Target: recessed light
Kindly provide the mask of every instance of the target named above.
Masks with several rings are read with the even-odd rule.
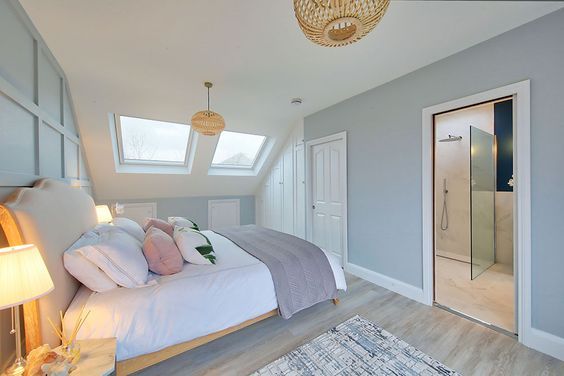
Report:
[[[297,106],[301,105],[303,101],[302,98],[293,98],[290,103],[293,105]]]

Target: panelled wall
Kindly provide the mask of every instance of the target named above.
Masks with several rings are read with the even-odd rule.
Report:
[[[90,183],[81,150],[81,146],[72,104],[65,76],[29,19],[17,1],[0,0],[0,203],[17,187],[32,185],[34,181],[41,177],[57,178],[84,188],[90,193]],[[10,325],[10,310],[1,310],[0,315],[0,371],[14,355],[14,337],[9,335]],[[0,229],[0,248],[6,245],[4,235]]]
[[[305,239],[306,235],[305,230],[305,154],[303,132],[303,118],[294,127],[289,138],[268,171],[264,180],[260,185],[256,196],[257,224],[280,231],[298,236]]]
[[[71,98],[64,74],[17,1],[0,0],[0,187],[30,186],[37,178],[46,176],[65,180],[74,185],[83,186],[90,192],[90,185],[82,153]]]

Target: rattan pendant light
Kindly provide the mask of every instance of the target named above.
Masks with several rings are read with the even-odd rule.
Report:
[[[224,130],[225,126],[225,122],[223,117],[219,114],[210,110],[210,101],[209,90],[214,85],[210,82],[205,82],[204,85],[207,89],[208,93],[208,103],[207,110],[197,112],[192,116],[191,121],[191,125],[193,130],[203,135],[210,136],[214,136],[220,133]]]
[[[302,30],[308,39],[322,46],[335,47],[347,45],[357,41],[373,30],[384,15],[389,5],[389,0],[293,0],[295,15]]]

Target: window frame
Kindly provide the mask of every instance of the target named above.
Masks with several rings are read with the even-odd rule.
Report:
[[[120,165],[125,166],[129,165],[134,166],[156,166],[179,167],[189,167],[190,151],[191,151],[194,133],[191,126],[192,125],[169,121],[152,119],[120,114],[114,114],[114,119],[118,153]],[[121,123],[121,117],[153,121],[176,124],[185,125],[190,128],[183,161],[179,162],[159,160],[144,160],[126,159],[124,155],[123,141]]]
[[[217,151],[221,137],[221,133],[216,144],[213,155],[212,160],[210,164],[210,169],[215,169],[222,170],[220,169],[239,170],[246,170],[253,171],[257,165],[258,162],[261,158],[267,144],[268,136],[249,133],[242,132],[228,131],[223,131],[225,132],[242,134],[247,135],[263,137],[263,139],[254,158],[250,166],[237,165],[229,164],[213,163],[213,159]]]

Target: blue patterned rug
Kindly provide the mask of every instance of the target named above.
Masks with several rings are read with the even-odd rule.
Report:
[[[259,370],[255,372],[252,376],[340,375],[459,375],[458,373],[367,320],[359,316],[355,316],[316,338],[310,342],[297,348]]]

